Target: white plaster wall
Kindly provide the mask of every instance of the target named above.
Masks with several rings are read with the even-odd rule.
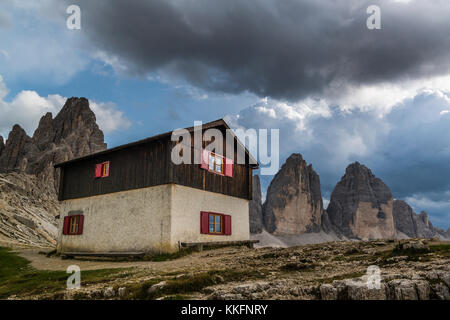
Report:
[[[151,252],[172,251],[178,248],[170,246],[170,200],[172,188],[170,184],[145,188],[80,199],[62,201],[62,208],[59,231],[58,252],[143,252]],[[84,215],[84,229],[82,235],[62,235],[62,226],[64,218],[72,210],[82,210]]]
[[[178,241],[185,242],[222,241],[226,241],[249,240],[250,236],[249,227],[249,201],[247,200],[179,185],[172,185],[171,224],[171,244],[176,245]],[[224,235],[209,235],[200,233],[200,211],[208,211],[231,215],[232,229],[232,234],[228,236]]]

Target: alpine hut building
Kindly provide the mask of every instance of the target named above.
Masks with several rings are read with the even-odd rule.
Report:
[[[229,127],[223,119],[201,125],[202,138],[205,130],[216,129],[223,133],[223,153],[205,151],[210,142],[202,139],[200,151],[194,142],[195,127],[185,128],[192,138],[189,146],[193,159],[199,151],[202,163],[176,164],[171,160],[172,149],[181,141],[174,141],[172,131],[162,134],[54,165],[61,170],[58,197],[62,204],[57,251],[63,255],[124,255],[172,252],[179,250],[181,246],[209,244],[244,243],[251,245],[249,230],[249,201],[252,197],[252,171],[259,165],[234,134],[231,145],[226,138]],[[239,152],[245,155],[245,163],[239,164],[236,160]],[[233,159],[225,158],[227,148],[233,148]]]

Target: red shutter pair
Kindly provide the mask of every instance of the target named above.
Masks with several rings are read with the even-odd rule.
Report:
[[[224,175],[230,177],[234,176],[233,175],[233,160],[228,158],[224,158]],[[212,153],[208,151],[203,149],[202,151],[201,164],[201,168],[207,170],[209,170],[209,155]]]
[[[96,164],[95,169],[95,178],[99,178],[102,177],[103,168],[103,164]]]
[[[95,178],[109,177],[109,171],[110,161],[98,164],[95,165]]]
[[[84,217],[84,215],[76,215],[72,216],[68,216],[64,217],[63,229],[63,233],[64,235],[68,235],[71,234],[70,231],[70,219],[73,217],[78,217],[78,228],[77,233],[75,233],[73,234],[79,235],[83,233]]]
[[[201,228],[201,234],[210,234],[209,229],[209,216],[210,212],[206,212],[202,211],[201,214],[201,224],[200,222]],[[231,216],[229,215],[222,215],[223,217],[223,234],[226,235],[230,235],[232,234],[231,227]]]

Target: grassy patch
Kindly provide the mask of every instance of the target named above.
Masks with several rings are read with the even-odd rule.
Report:
[[[384,251],[377,254],[376,257],[382,259],[378,263],[379,266],[393,264],[397,262],[394,258],[404,256],[405,257],[404,261],[413,262],[422,261],[420,262],[431,261],[432,257],[429,253],[437,253],[446,256],[450,256],[450,244],[431,245],[431,246],[423,248],[404,248],[402,244],[397,244],[392,250]]]
[[[12,295],[29,295],[48,292],[52,293],[66,288],[66,283],[67,279],[70,275],[63,271],[43,271],[32,268],[29,261],[19,256],[8,249],[0,247],[0,299],[6,298]],[[103,269],[97,270],[82,271],[81,276],[82,285],[88,283],[94,283],[105,282],[124,275],[119,273],[123,272],[123,269]]]
[[[162,299],[164,300],[188,300],[189,298],[189,296],[183,295],[170,295],[172,296],[167,296]]]
[[[165,261],[174,260],[191,254],[195,251],[194,248],[186,248],[173,253],[163,253],[151,255],[148,255],[144,256],[143,260],[148,261],[160,262]]]
[[[430,245],[430,251],[434,253],[437,253],[446,257],[450,257],[450,244],[440,244],[436,245]]]
[[[406,249],[402,243],[396,245],[392,251],[392,255],[395,256],[412,256],[423,255],[429,253],[430,253],[430,249],[428,247],[420,248],[415,248],[411,247]]]
[[[340,280],[349,279],[358,278],[366,274],[367,273],[364,271],[359,272],[354,272],[345,274],[337,275],[333,277],[319,279],[319,283],[323,284],[330,283],[331,283],[336,280]]]
[[[175,279],[166,280],[166,284],[158,289],[156,290],[151,290],[152,286],[161,280],[153,279],[141,285],[135,285],[127,288],[129,292],[127,299],[155,299],[162,296],[170,296],[179,297],[194,292],[198,292],[207,287],[218,284],[237,281],[259,278],[263,277],[255,272],[248,271],[222,270],[216,270],[212,271],[204,272],[190,276],[186,276]]]
[[[345,261],[346,259],[346,257],[342,255],[337,255],[339,256],[332,257],[331,261]]]
[[[312,271],[316,268],[317,265],[312,263],[288,263],[280,267],[280,270],[287,271],[291,271],[289,272],[295,271],[299,271],[303,272]]]

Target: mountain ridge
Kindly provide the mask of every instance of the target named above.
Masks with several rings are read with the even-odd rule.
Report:
[[[305,201],[301,203],[304,207],[299,210],[289,210],[294,217],[287,216],[282,204],[297,202],[295,198],[300,196],[315,200],[320,193],[320,176],[312,169],[312,165],[307,166],[301,155],[294,153],[288,158],[274,178],[269,186],[266,199],[263,205],[263,229],[276,236],[280,239],[287,239],[291,244],[296,238],[300,242],[309,239],[329,241],[330,236],[336,240],[354,239],[359,240],[369,239],[418,238],[429,238],[438,237],[442,239],[450,239],[450,227],[447,231],[434,227],[423,210],[419,215],[404,201],[395,199],[388,186],[379,178],[375,176],[369,168],[357,161],[347,166],[345,173],[335,187],[331,195],[330,201],[326,209],[322,208],[318,226],[308,229],[302,225],[291,228],[290,232],[276,232],[279,228],[278,223],[283,220],[292,222],[299,221],[295,216],[306,212],[306,218],[311,217],[313,213],[312,207]],[[314,191],[304,187],[302,183],[306,180],[299,177],[303,171],[310,174],[314,181]],[[255,219],[256,212],[249,213]],[[315,237],[305,234],[317,233]],[[273,214],[273,207],[278,213]],[[306,187],[312,184],[304,183]],[[279,184],[274,189],[273,184]]]

